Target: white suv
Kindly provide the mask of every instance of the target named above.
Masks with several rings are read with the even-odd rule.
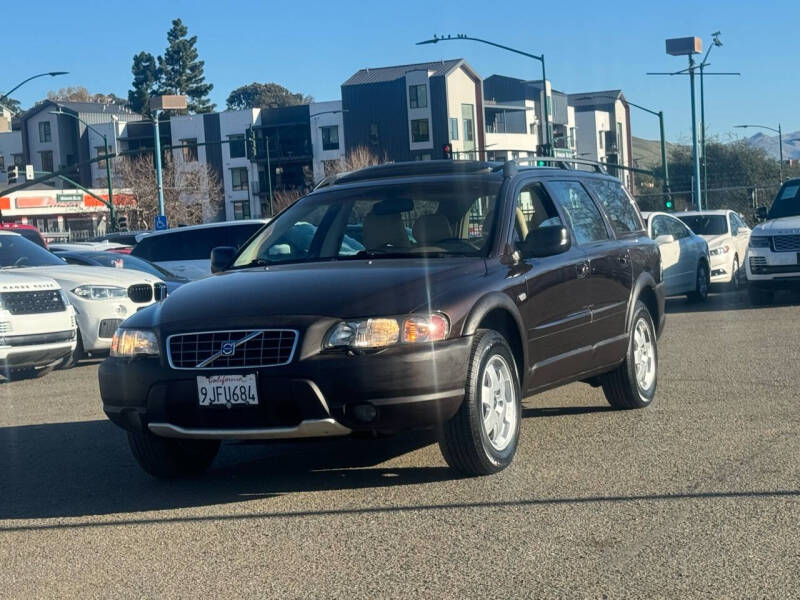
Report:
[[[2,271],[0,275],[0,364],[1,374],[8,379],[42,375],[71,355],[75,348],[77,338],[75,313],[65,294],[53,279]]]
[[[751,301],[755,304],[767,304],[773,301],[775,291],[781,289],[800,289],[800,178],[785,181],[768,212],[765,207],[758,207],[757,216],[765,221],[752,230],[746,264],[747,276]]]

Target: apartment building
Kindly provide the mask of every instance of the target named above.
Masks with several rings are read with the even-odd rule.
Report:
[[[632,160],[630,112],[621,89],[603,91],[569,94],[569,103],[574,108],[577,130],[577,150],[579,157],[609,164],[609,171],[619,177],[628,188],[633,184],[630,171],[614,169],[613,165],[633,166]]]
[[[485,158],[485,136],[482,81],[475,71],[462,59],[431,62],[360,70],[341,85],[344,130],[346,134],[345,147],[347,153],[359,147],[367,148],[378,157],[393,161],[426,160],[443,157],[445,146],[449,146],[455,156]]]

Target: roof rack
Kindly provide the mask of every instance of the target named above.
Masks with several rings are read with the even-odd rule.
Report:
[[[318,189],[336,184],[357,182],[369,180],[422,175],[444,175],[468,173],[476,173],[481,171],[492,172],[495,164],[483,161],[440,159],[442,160],[418,161],[413,161],[397,163],[389,163],[368,167],[354,171],[325,177],[314,189]]]
[[[505,164],[512,162],[519,164],[535,164],[538,166],[543,166],[536,164],[542,162],[553,163],[554,166],[545,168],[558,168],[570,170],[574,170],[574,164],[587,165],[593,167],[595,172],[601,174],[607,174],[606,165],[602,163],[585,159],[565,157],[552,157],[538,156],[536,157],[523,157],[511,160],[496,168],[496,170],[504,169]]]

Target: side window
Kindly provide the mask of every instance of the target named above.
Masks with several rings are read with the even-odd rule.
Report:
[[[660,216],[654,216],[652,224],[652,238],[654,239],[662,235],[671,235],[671,231],[669,229],[667,225],[667,218]]]
[[[517,196],[513,234],[513,242],[518,248],[532,230],[543,227],[563,225],[553,202],[542,184],[537,182],[524,187]]]
[[[308,213],[303,221],[298,221],[294,223],[287,229],[272,243],[268,246],[262,246],[259,252],[259,258],[266,259],[271,262],[295,260],[306,258],[311,254],[314,240],[317,236],[318,230],[329,208],[329,205],[319,205]]]
[[[609,238],[603,217],[591,198],[581,184],[576,181],[555,181],[548,185],[553,192],[555,199],[565,211],[577,243],[579,245],[605,240]]]
[[[733,213],[728,213],[728,220],[729,230],[732,235],[737,235],[739,227],[737,223]]]
[[[737,224],[740,229],[747,229],[748,227],[747,225],[742,219],[739,215],[734,213],[733,216],[734,220]]]
[[[262,226],[258,224],[249,224],[247,225],[242,225],[228,226],[230,233],[226,242],[226,245],[230,245],[238,249],[246,243]]]
[[[643,227],[638,212],[634,206],[633,201],[623,188],[620,183],[602,179],[587,179],[586,185],[596,196],[604,208],[612,227],[617,234],[622,234],[641,231]]]
[[[667,222],[668,232],[674,236],[675,240],[679,240],[691,236],[690,231],[680,220],[672,218],[668,218],[664,220],[668,221]]]

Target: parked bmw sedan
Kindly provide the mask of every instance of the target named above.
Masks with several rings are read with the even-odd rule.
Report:
[[[744,264],[750,237],[750,229],[736,212],[729,210],[710,210],[708,211],[691,211],[681,212],[674,215],[686,224],[692,231],[706,240],[709,246],[710,260],[710,280],[712,284],[726,284],[737,290],[746,283]]]
[[[143,259],[129,255],[105,251],[75,251],[59,252],[53,252],[69,264],[78,265],[107,267],[140,271],[154,276],[164,281],[167,287],[168,293],[172,293],[183,284],[187,283],[189,279],[177,275],[164,268]]]
[[[646,221],[648,234],[658,244],[661,255],[662,274],[666,296],[686,294],[691,301],[703,302],[707,299],[710,282],[710,261],[709,246],[705,239],[695,233],[680,220],[669,213],[651,212],[642,214]]]

